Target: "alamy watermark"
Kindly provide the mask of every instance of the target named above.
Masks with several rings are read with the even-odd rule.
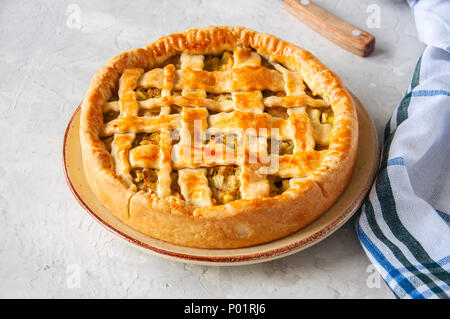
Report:
[[[368,278],[367,276],[366,283],[367,287],[371,289],[376,288],[380,288],[381,286],[381,280],[382,280],[381,276],[374,265],[373,264],[369,264],[366,269],[366,272],[369,273]]]
[[[77,4],[69,4],[66,9],[66,16],[67,14],[66,24],[69,29],[81,29],[81,9],[79,5]]]
[[[66,266],[66,286],[70,289],[82,288],[81,287],[81,266],[77,264],[70,264]]]
[[[379,5],[375,4],[371,4],[367,6],[366,11],[369,14],[366,20],[366,24],[369,29],[380,28],[381,26],[381,9]]]
[[[218,163],[227,164],[236,164],[243,163],[254,164],[253,166],[257,168],[257,172],[261,174],[269,174],[277,172],[279,167],[279,156],[272,156],[280,153],[280,143],[282,139],[280,136],[278,128],[259,128],[258,130],[251,128],[246,130],[240,129],[230,129],[229,133],[216,133],[202,130],[202,121],[195,119],[192,134],[188,129],[182,128],[172,132],[172,140],[179,139],[181,141],[173,146],[172,151],[172,158],[179,159],[181,155],[184,162],[198,164]]]

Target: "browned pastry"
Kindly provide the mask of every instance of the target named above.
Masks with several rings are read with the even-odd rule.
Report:
[[[91,188],[104,205],[118,218],[132,227],[155,238],[181,245],[208,248],[229,248],[253,245],[276,239],[294,232],[320,216],[335,202],[351,178],[357,150],[358,128],[354,102],[338,77],[308,52],[273,36],[238,27],[206,27],[164,37],[146,47],[120,53],[98,70],[91,82],[82,104],[80,136],[84,169]]]

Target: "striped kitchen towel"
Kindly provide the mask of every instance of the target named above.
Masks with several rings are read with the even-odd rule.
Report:
[[[384,146],[379,171],[373,187],[360,209],[361,213],[357,223],[357,232],[364,249],[370,259],[394,293],[398,298],[449,298],[450,294],[450,0],[409,0],[411,6],[420,40],[424,42],[427,46],[416,66],[409,89],[387,124],[384,135]]]

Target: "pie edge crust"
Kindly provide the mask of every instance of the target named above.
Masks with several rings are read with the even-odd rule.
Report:
[[[89,185],[94,193],[112,214],[126,224],[149,236],[179,245],[202,248],[234,248],[254,245],[266,242],[288,235],[305,226],[320,216],[334,203],[344,190],[351,177],[356,158],[358,141],[358,121],[353,99],[338,77],[309,52],[274,36],[235,26],[210,26],[163,37],[147,46],[118,54],[97,70],[91,81],[81,107],[80,138],[84,171]],[[307,84],[316,92],[327,98],[335,114],[335,120],[332,131],[329,153],[316,171],[302,181],[301,187],[287,190],[279,196],[252,200],[237,200],[224,205],[202,208],[190,207],[173,197],[160,199],[149,193],[139,192],[132,186],[128,186],[121,176],[115,175],[112,157],[98,136],[103,124],[102,106],[109,98],[122,71],[127,68],[136,67],[152,68],[176,53],[184,51],[201,54],[219,52],[237,45],[250,47],[261,53],[270,55],[280,62],[299,71]]]

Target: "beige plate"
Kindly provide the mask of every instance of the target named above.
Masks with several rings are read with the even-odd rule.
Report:
[[[286,237],[267,243],[246,248],[230,249],[202,249],[180,246],[149,237],[126,225],[111,214],[96,197],[89,187],[83,171],[79,135],[80,108],[78,107],[68,124],[64,138],[63,151],[63,162],[66,179],[71,190],[77,200],[86,211],[97,221],[106,228],[128,242],[151,253],[172,259],[177,261],[211,265],[236,265],[263,262],[286,256],[308,248],[327,237],[339,228],[351,217],[361,204],[371,185],[377,169],[379,157],[379,147],[375,127],[369,115],[360,102],[355,97],[359,121],[359,145],[357,161],[351,181],[345,191],[334,205],[318,219],[300,230]]]

